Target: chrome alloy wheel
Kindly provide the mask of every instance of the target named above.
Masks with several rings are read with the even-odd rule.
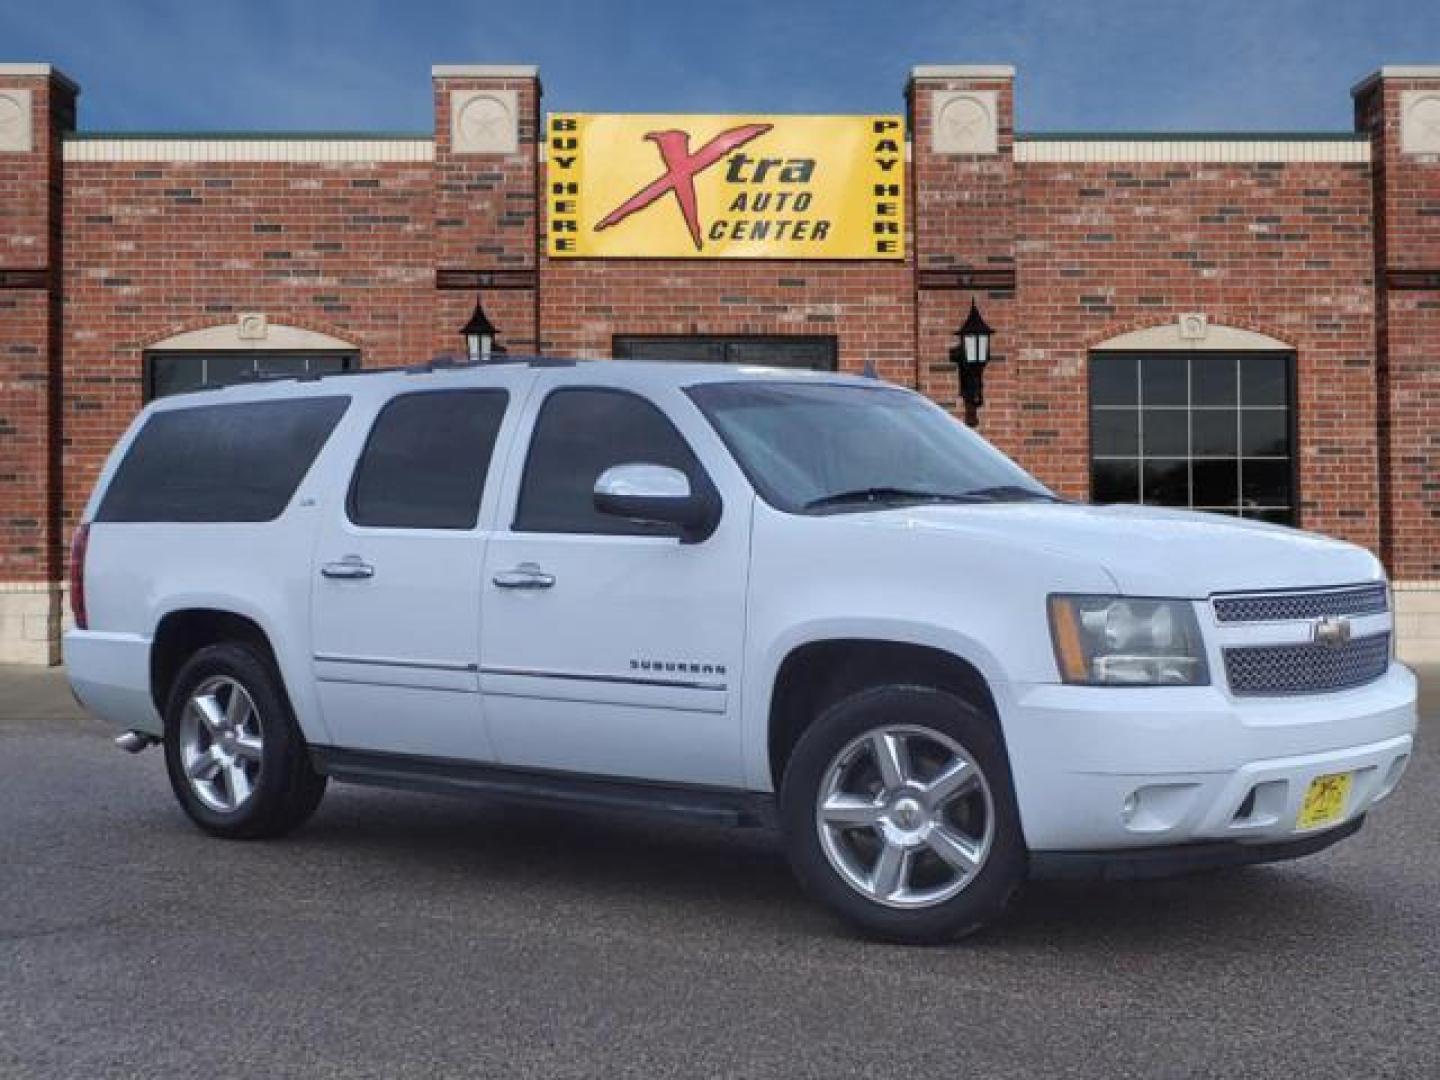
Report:
[[[249,800],[257,784],[263,755],[263,734],[259,713],[250,695],[239,682],[226,676],[216,676],[202,682],[187,701],[180,721],[179,746],[184,773],[194,794],[207,808],[220,813],[234,813]]]
[[[918,726],[892,726],[875,729],[850,742],[834,757],[824,773],[817,798],[816,823],[823,851],[832,867],[850,887],[876,903],[897,908],[923,908],[942,903],[960,893],[981,870],[994,844],[995,812],[991,790],[977,762],[958,742],[936,731]]]

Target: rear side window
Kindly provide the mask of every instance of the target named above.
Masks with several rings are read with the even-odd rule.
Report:
[[[651,535],[678,535],[678,528],[632,522],[596,511],[593,494],[596,479],[607,469],[619,464],[642,463],[668,466],[686,473],[694,491],[708,482],[692,452],[668,418],[652,403],[632,393],[613,389],[578,388],[556,390],[546,399],[537,419],[523,478],[513,529],[522,532]]]
[[[476,524],[487,473],[509,395],[501,390],[458,390],[407,394],[392,399],[379,414],[360,459],[350,491],[348,511],[351,521],[361,526],[442,529],[472,529]]]
[[[209,405],[157,412],[146,421],[117,469],[97,511],[97,522],[262,522],[279,517],[348,406],[349,397],[329,396]]]

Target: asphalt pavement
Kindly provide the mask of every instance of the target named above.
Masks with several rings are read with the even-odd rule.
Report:
[[[189,825],[170,796],[159,751],[127,756],[72,704],[59,672],[0,667],[0,1076],[142,1076],[851,1077],[1438,1077],[1440,1066],[1440,670],[1429,677],[1419,748],[1404,784],[1354,839],[1304,861],[1161,882],[1028,887],[1001,926],[956,946],[915,950],[858,940],[798,892],[775,841],[764,834],[660,826],[335,785],[313,823],[284,841],[233,844],[209,839]]]

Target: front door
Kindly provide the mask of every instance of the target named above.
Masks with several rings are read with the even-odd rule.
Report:
[[[488,532],[482,526],[482,501],[510,395],[499,387],[412,392],[393,397],[380,410],[359,458],[344,504],[324,507],[327,519],[318,536],[312,570],[314,666],[322,710],[333,741],[346,748],[485,761],[494,757],[483,723],[478,672],[482,564]]]
[[[524,468],[506,504],[515,506],[511,529],[497,528],[487,549],[484,584],[486,618],[482,630],[482,686],[497,757],[505,764],[591,774],[729,786],[743,785],[739,719],[741,663],[750,506],[746,497],[722,491],[723,515],[716,532],[702,543],[685,543],[668,527],[649,526],[601,514],[594,508],[593,485],[603,470],[618,464],[643,463],[671,466],[685,472],[692,485],[709,482],[686,439],[651,400],[617,387],[552,385],[538,407]]]

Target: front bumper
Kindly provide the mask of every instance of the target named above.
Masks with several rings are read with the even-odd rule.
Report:
[[[1416,682],[1407,668],[1393,663],[1385,676],[1368,685],[1344,692],[1279,698],[1235,698],[1219,687],[1137,689],[1042,685],[1024,687],[1003,721],[1027,847],[1034,853],[1113,852],[1218,842],[1256,847],[1239,861],[1265,861],[1258,847],[1313,840],[1357,821],[1395,788],[1411,755],[1416,719]],[[1316,829],[1299,829],[1297,821],[1306,792],[1315,777],[1351,773],[1353,783],[1341,816]]]
[[[1030,856],[1030,878],[1044,880],[1135,880],[1182,875],[1216,869],[1289,860],[1321,851],[1358,832],[1365,821],[1361,815],[1341,825],[1296,839],[1274,842],[1203,841],[1169,846],[1105,851],[1068,851],[1032,852]]]

